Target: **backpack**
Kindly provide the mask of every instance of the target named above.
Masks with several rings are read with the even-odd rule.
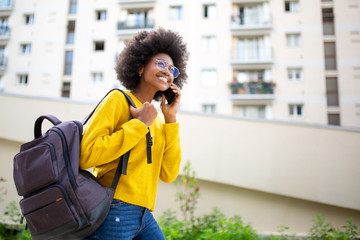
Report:
[[[24,198],[20,201],[21,212],[25,219],[33,239],[81,239],[92,234],[102,223],[107,215],[121,174],[125,174],[130,151],[121,156],[112,184],[110,188],[103,187],[91,173],[79,168],[80,145],[83,132],[83,127],[93,114],[102,100],[95,108],[82,122],[74,121],[68,121],[62,122],[53,115],[42,115],[35,121],[34,132],[35,139],[21,145],[19,153],[15,155],[13,176],[18,194]],[[49,120],[54,126],[42,135],[41,126],[44,119]],[[149,155],[151,156],[151,137],[149,132],[147,138]],[[120,90],[125,96],[129,104],[135,107],[134,103],[127,94]],[[104,99],[110,92],[118,89],[113,89],[105,95]]]

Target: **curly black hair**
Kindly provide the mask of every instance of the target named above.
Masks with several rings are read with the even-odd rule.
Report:
[[[164,53],[169,55],[173,61],[174,65],[178,68],[181,74],[173,82],[181,89],[187,78],[186,70],[186,66],[189,55],[186,45],[183,41],[183,39],[179,34],[172,31],[159,28],[160,29],[149,31],[142,31],[136,34],[127,44],[123,51],[121,52],[116,64],[115,69],[117,75],[117,79],[121,82],[123,86],[129,90],[133,90],[138,86],[140,79],[138,72],[138,69],[142,66],[146,64],[151,57],[159,53]],[[155,100],[160,100],[161,96],[161,92],[157,92],[154,97]]]

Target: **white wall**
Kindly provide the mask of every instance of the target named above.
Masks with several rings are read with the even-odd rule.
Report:
[[[250,222],[260,231],[277,231],[277,226],[284,225],[290,226],[292,231],[307,232],[317,214],[323,214],[337,226],[342,226],[347,218],[352,217],[358,226],[360,223],[360,191],[358,187],[360,180],[359,160],[360,152],[360,131],[351,129],[321,126],[293,124],[271,121],[254,121],[228,117],[196,114],[183,112],[179,114],[183,163],[190,159],[200,181],[201,195],[198,207],[198,214],[210,213],[212,207],[217,206],[229,216],[236,214],[242,216],[245,222]],[[7,200],[18,199],[12,179],[12,158],[19,150],[20,143],[33,139],[33,126],[37,117],[43,114],[53,114],[61,120],[82,120],[96,103],[90,103],[25,97],[0,94],[0,107],[3,112],[0,122],[0,143],[1,163],[0,176],[7,178],[8,182],[0,184],[9,190]],[[155,213],[157,217],[167,208],[178,209],[178,203],[173,201],[175,192],[178,191],[174,185],[160,183]]]

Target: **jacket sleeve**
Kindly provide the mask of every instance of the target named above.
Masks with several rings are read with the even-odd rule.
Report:
[[[130,115],[129,112],[129,107],[124,95],[120,91],[115,91],[109,94],[98,107],[90,120],[83,136],[81,144],[80,167],[82,169],[87,169],[105,164],[117,159],[122,155],[135,146],[139,141],[148,131],[146,125],[137,119],[128,120]]]
[[[180,142],[179,127],[179,123],[170,123],[168,124],[164,124],[165,142],[165,148],[161,170],[160,174],[160,178],[163,182],[168,183],[173,181],[177,178],[179,171],[181,160],[181,151]]]

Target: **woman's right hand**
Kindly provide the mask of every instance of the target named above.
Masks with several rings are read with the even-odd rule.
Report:
[[[146,102],[139,108],[135,108],[131,106],[130,107],[130,112],[133,117],[133,118],[137,119],[141,121],[148,127],[152,124],[157,116],[158,113],[154,105],[149,103],[150,102]]]

